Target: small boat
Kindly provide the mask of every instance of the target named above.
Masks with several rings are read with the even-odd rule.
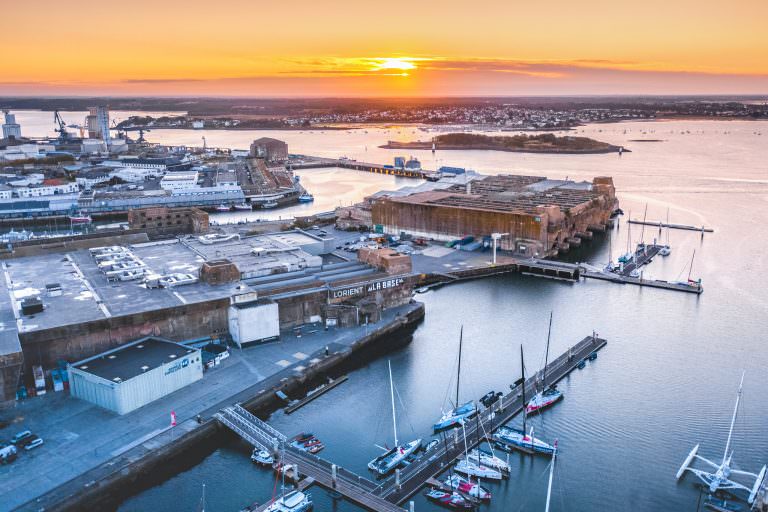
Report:
[[[92,219],[89,215],[77,213],[69,216],[69,221],[70,219],[71,224],[88,224],[92,223]]]
[[[439,440],[435,439],[433,439],[426,445],[424,450],[426,452],[434,448],[439,444]]]
[[[446,486],[472,497],[483,500],[491,500],[491,493],[487,490],[479,485],[457,474],[452,474],[444,482]]]
[[[641,276],[641,274],[639,270],[635,269],[633,269],[629,274],[630,277],[639,279]]]
[[[485,466],[490,467],[505,472],[509,472],[511,469],[510,465],[505,461],[494,455],[481,449],[473,449],[468,453],[467,458],[476,462],[477,462],[479,458],[479,463]]]
[[[278,203],[275,201],[268,201],[263,203],[262,203],[261,207],[264,209],[269,209],[274,208],[278,206]]]
[[[704,503],[704,507],[708,509],[713,510],[717,512],[740,512],[745,510],[743,506],[733,501],[729,501],[724,499],[720,499],[711,495],[707,497]]]
[[[425,497],[429,500],[437,504],[446,508],[457,509],[470,510],[474,508],[474,505],[467,499],[457,492],[448,492],[437,489],[431,489],[425,493]]]
[[[255,463],[260,465],[267,466],[274,464],[274,458],[269,451],[266,450],[254,449],[251,456],[251,460]]]
[[[252,205],[247,203],[241,203],[239,204],[235,204],[234,206],[235,210],[244,211],[251,211],[252,209]]]
[[[310,203],[314,201],[314,196],[307,192],[305,192],[298,197],[298,201],[301,203]]]
[[[589,354],[588,359],[591,361],[595,360],[597,357],[597,352],[593,352]]]
[[[577,366],[578,369],[584,369],[586,365],[586,361],[582,359],[583,360],[580,360]]]
[[[214,209],[218,212],[228,212],[232,209],[231,208],[229,205],[221,204]]]
[[[498,480],[502,480],[502,473],[498,470],[481,465],[467,459],[463,459],[458,462],[454,468],[454,471],[471,476],[485,479]]]
[[[557,389],[554,385],[547,387],[546,380],[546,373],[548,361],[548,354],[550,342],[551,330],[553,315],[551,311],[549,325],[542,380],[542,391],[537,392],[526,406],[526,413],[531,414],[536,413],[552,405],[563,398],[563,393]]]
[[[291,440],[290,445],[293,447],[311,454],[315,454],[324,449],[324,444],[311,433],[300,433]]]
[[[419,439],[400,445],[398,441],[397,428],[397,422],[394,397],[394,384],[392,378],[391,362],[389,362],[389,373],[394,436],[394,442],[395,446],[372,460],[368,464],[368,468],[381,476],[388,474],[420,448],[422,440]]]
[[[305,512],[311,510],[313,505],[310,494],[298,490],[294,490],[279,498],[265,509],[265,512]]]

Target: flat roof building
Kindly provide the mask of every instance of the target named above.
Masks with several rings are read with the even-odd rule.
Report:
[[[147,337],[92,357],[79,361],[68,366],[71,395],[122,415],[134,410],[203,378],[203,369],[200,351],[162,338]]]

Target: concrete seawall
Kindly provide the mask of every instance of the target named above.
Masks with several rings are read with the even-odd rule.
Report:
[[[40,511],[114,510],[127,498],[160,483],[183,470],[195,465],[220,446],[231,433],[211,416],[221,408],[239,401],[246,409],[264,418],[285,404],[274,393],[279,390],[290,396],[301,396],[328,376],[337,376],[376,358],[380,355],[409,343],[414,329],[424,316],[425,310],[423,303],[414,302],[408,312],[377,328],[341,350],[335,350],[327,357],[323,357],[315,364],[309,364],[300,374],[288,368],[258,383],[241,394],[228,398],[203,413],[203,424],[189,420],[150,439],[39,497],[24,504],[15,510]]]

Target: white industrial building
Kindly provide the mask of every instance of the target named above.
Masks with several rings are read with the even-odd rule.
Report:
[[[203,366],[200,350],[157,337],[147,337],[81,361],[72,364],[68,366],[71,395],[122,415],[163,397],[196,381],[203,378]]]
[[[257,299],[256,292],[232,297],[228,313],[229,330],[233,340],[239,347],[252,343],[257,343],[277,339],[280,333],[279,328],[279,315],[278,304],[270,300],[264,299]]]
[[[195,170],[191,172],[174,172],[166,174],[160,181],[160,185],[164,190],[168,190],[173,193],[177,193],[198,188],[198,174]]]
[[[2,126],[2,130],[3,138],[7,139],[12,138],[18,139],[21,138],[21,127],[16,121],[15,115],[10,113],[9,111],[4,111],[5,120]]]

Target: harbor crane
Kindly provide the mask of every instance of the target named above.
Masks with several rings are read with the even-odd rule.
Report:
[[[59,134],[59,139],[69,139],[70,135],[66,128],[68,127],[65,122],[61,116],[58,110],[54,110],[54,121],[57,127],[53,130]]]
[[[764,465],[758,474],[731,468],[733,453],[730,449],[733,430],[742,393],[744,374],[743,372],[738,391],[722,462],[718,464],[697,454],[699,448],[698,444],[693,448],[676,474],[676,479],[680,479],[686,471],[690,471],[708,486],[710,493],[714,493],[719,490],[743,490],[749,492],[748,503],[752,504],[766,474],[766,466]],[[730,479],[732,474],[747,477],[755,478],[755,484],[750,488],[745,485]],[[714,473],[699,469],[692,468],[691,464],[696,459],[715,469]]]

